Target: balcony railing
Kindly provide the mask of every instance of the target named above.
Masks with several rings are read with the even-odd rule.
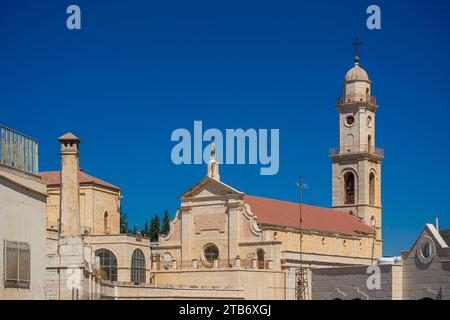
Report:
[[[342,97],[338,97],[337,100],[337,105],[340,106],[346,104],[352,104],[364,102],[368,102],[371,104],[376,106],[377,104],[376,97],[374,96],[366,96],[364,100],[358,101],[344,101]]]
[[[152,270],[193,270],[216,269],[229,269],[233,268],[242,269],[272,269],[272,260],[259,261],[256,259],[236,259],[232,260],[224,259],[215,260],[211,263],[208,263],[195,259],[188,261],[166,261],[160,260],[152,262]]]
[[[339,148],[331,148],[329,151],[329,156],[333,156],[349,154],[353,154],[364,153],[374,155],[381,157],[384,157],[384,150],[380,148],[377,148],[371,145],[365,144],[361,145],[359,145],[343,146]]]
[[[19,170],[31,173],[38,173],[38,142],[34,139],[6,127],[0,125],[0,164],[12,167]]]

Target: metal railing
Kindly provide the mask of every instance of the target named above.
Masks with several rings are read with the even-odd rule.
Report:
[[[342,106],[340,105],[352,104],[356,103],[367,102],[371,104],[376,106],[377,104],[376,97],[374,96],[366,96],[364,100],[358,101],[344,101],[342,97],[338,97],[337,100],[337,105]]]
[[[38,142],[34,139],[4,126],[0,125],[0,164],[14,168],[25,172],[34,173],[38,173]]]
[[[329,152],[329,156],[334,156],[348,154],[352,154],[363,153],[370,154],[382,157],[384,157],[384,150],[371,145],[365,144],[361,144],[363,145],[357,145],[343,146],[339,148],[330,148]]]

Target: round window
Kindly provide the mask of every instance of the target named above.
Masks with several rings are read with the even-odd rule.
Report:
[[[216,245],[210,244],[211,245],[207,245],[204,250],[204,256],[207,263],[213,264],[214,261],[218,259],[219,255],[219,251]]]
[[[421,251],[422,249],[422,254],[424,258],[428,259],[431,255],[431,245],[429,243],[425,243],[422,248]]]
[[[420,262],[424,264],[428,264],[432,261],[436,251],[435,245],[432,239],[428,236],[423,236],[419,241],[417,247],[418,245],[417,252],[417,256]]]
[[[355,120],[355,118],[351,115],[349,116],[347,116],[345,120],[346,125],[348,126],[352,126],[354,124]]]

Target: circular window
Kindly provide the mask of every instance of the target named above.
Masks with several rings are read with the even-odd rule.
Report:
[[[371,128],[373,124],[373,120],[371,116],[368,116],[367,121],[367,125],[370,129]]]
[[[204,257],[207,263],[211,264],[212,265],[214,261],[218,259],[219,255],[219,251],[216,245],[210,244],[211,245],[207,245],[204,250]]]
[[[435,244],[434,243],[432,239],[428,236],[425,236],[419,240],[417,252],[417,256],[420,262],[424,264],[429,264],[432,260],[436,252]]]
[[[431,245],[429,243],[425,243],[422,248],[421,251],[422,249],[422,254],[424,258],[428,259],[431,255]]]
[[[355,118],[351,115],[349,116],[347,116],[345,120],[345,124],[348,126],[352,126],[354,124],[355,120]]]

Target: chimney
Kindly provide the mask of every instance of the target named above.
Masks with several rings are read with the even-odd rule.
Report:
[[[75,236],[81,236],[80,226],[79,203],[79,186],[78,173],[79,169],[78,152],[80,140],[70,132],[58,138],[61,146],[61,179],[60,184],[61,188],[60,201],[60,218],[61,224],[59,229],[60,231],[60,236],[68,237]]]

